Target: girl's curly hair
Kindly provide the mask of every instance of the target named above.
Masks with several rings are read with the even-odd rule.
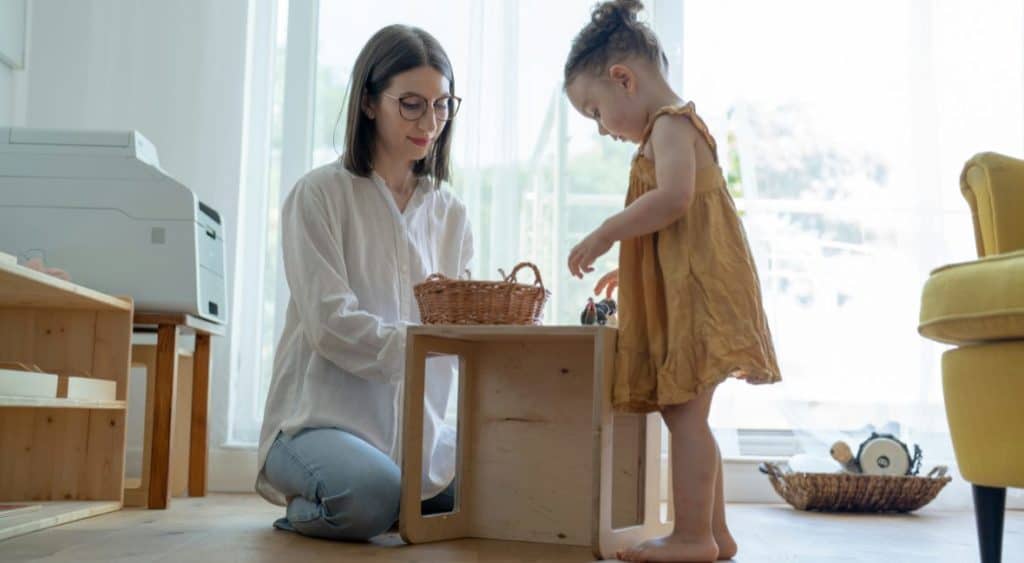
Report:
[[[578,75],[583,72],[601,73],[609,66],[629,56],[638,55],[666,70],[668,61],[654,32],[645,23],[638,21],[637,13],[644,8],[640,0],[611,0],[595,5],[591,15],[591,21],[574,37],[569,55],[564,68],[564,84],[568,85]]]

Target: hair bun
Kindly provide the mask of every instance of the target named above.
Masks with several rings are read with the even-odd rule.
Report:
[[[609,0],[598,3],[593,7],[590,20],[576,36],[573,40],[564,70],[565,84],[569,84],[576,74],[583,69],[603,73],[609,61],[616,62],[628,56],[640,56],[654,64],[667,68],[667,60],[654,33],[648,25],[638,19],[638,14],[644,7],[640,0]]]
[[[595,26],[602,29],[607,32],[611,31],[617,28],[621,25],[628,25],[638,21],[637,15],[643,8],[643,3],[639,0],[611,0],[596,5],[592,12],[591,19]]]

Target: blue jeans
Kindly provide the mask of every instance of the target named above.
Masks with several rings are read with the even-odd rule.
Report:
[[[336,428],[314,428],[303,430],[291,437],[280,432],[269,452],[264,467],[265,478],[289,499],[285,517],[276,521],[275,527],[309,536],[346,541],[365,541],[388,530],[398,520],[400,495],[400,469],[388,456],[358,437]],[[450,512],[454,506],[453,485],[431,499],[423,501],[421,506],[424,514]]]

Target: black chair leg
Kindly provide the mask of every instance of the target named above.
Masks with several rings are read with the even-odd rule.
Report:
[[[972,484],[977,530],[982,563],[1001,563],[1001,557],[1006,490],[1005,488],[988,487]]]

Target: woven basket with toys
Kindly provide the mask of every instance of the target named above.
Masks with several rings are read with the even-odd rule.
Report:
[[[845,442],[838,442],[832,446],[831,454],[841,467],[837,472],[811,472],[795,471],[786,464],[762,463],[759,469],[768,475],[773,488],[788,503],[796,509],[839,512],[909,512],[919,509],[931,501],[951,479],[945,466],[937,466],[925,476],[918,476],[921,456],[920,448],[915,445],[915,454],[911,456],[905,444],[891,435],[874,433],[862,443],[856,456]]]
[[[418,303],[422,323],[427,324],[486,325],[538,325],[542,323],[543,308],[551,293],[544,288],[539,269],[533,263],[521,262],[507,276],[499,270],[504,279],[500,281],[458,280],[435,273],[413,288]],[[535,276],[533,285],[518,283],[517,276],[521,268],[530,268]]]

